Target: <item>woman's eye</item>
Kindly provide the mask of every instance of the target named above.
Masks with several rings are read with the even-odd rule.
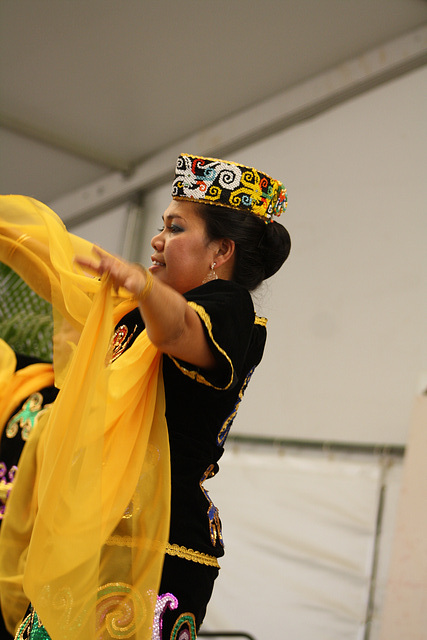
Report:
[[[172,233],[177,233],[182,231],[184,230],[180,227],[172,223],[168,226],[164,226],[157,229],[158,233],[161,233],[166,229]]]

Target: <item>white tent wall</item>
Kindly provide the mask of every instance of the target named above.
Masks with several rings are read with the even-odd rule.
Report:
[[[414,398],[427,373],[425,248],[427,224],[425,204],[426,129],[425,125],[427,68],[423,67],[232,154],[234,160],[258,167],[283,180],[289,188],[289,208],[283,219],[294,241],[291,256],[281,272],[254,297],[258,312],[269,317],[266,357],[251,381],[233,428],[234,434],[287,440],[405,445]],[[258,446],[252,451],[230,449],[222,459],[220,476],[212,481],[211,494],[224,519],[227,553],[206,623],[207,628],[241,629],[254,634],[257,640],[281,640],[286,637],[302,640],[376,640],[394,523],[401,464],[398,459],[387,469],[382,456],[322,455],[303,449],[283,456]],[[161,222],[161,215],[170,198],[170,184],[145,192],[139,255],[131,255],[146,264],[150,262],[150,240]],[[91,225],[90,236],[111,250],[118,249],[118,230],[128,211],[124,205],[107,232],[106,213],[93,219],[102,231],[102,242]],[[374,556],[382,486],[385,498],[379,554]],[[367,620],[372,571],[378,562],[372,620]],[[69,229],[85,234],[88,229],[76,224]]]
[[[221,570],[203,627],[210,631],[244,631],[258,640],[281,640],[285,638],[303,640],[378,640],[380,618],[388,571],[391,537],[396,515],[397,494],[401,476],[401,461],[395,457],[295,449],[290,447],[231,444],[220,463],[221,471],[209,486],[211,499],[220,505],[227,553],[221,562]]]
[[[68,227],[71,232],[96,244],[108,251],[114,254],[123,255],[125,246],[129,216],[129,211],[130,207],[129,203],[125,203],[98,216]]]

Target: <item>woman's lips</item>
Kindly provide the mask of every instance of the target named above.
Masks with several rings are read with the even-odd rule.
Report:
[[[152,264],[150,268],[149,269],[150,271],[154,271],[163,267],[165,267],[165,263],[161,261],[154,258],[151,258],[152,262]]]

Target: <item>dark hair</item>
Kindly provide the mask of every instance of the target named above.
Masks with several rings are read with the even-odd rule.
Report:
[[[263,281],[276,273],[286,260],[290,252],[291,242],[289,234],[285,227],[277,222],[267,223],[252,214],[225,207],[198,203],[197,211],[205,222],[207,235],[212,240],[227,238],[235,242],[235,253],[236,257],[233,275],[233,280],[251,291],[257,288]]]

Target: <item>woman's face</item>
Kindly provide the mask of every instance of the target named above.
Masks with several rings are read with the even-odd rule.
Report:
[[[187,201],[177,201],[173,200],[166,210],[163,216],[163,226],[158,235],[154,236],[151,242],[153,249],[151,272],[156,278],[169,285],[180,293],[184,293],[200,285],[210,270],[210,265],[215,260],[216,243],[209,241],[206,235],[205,224],[197,212],[197,205]]]

